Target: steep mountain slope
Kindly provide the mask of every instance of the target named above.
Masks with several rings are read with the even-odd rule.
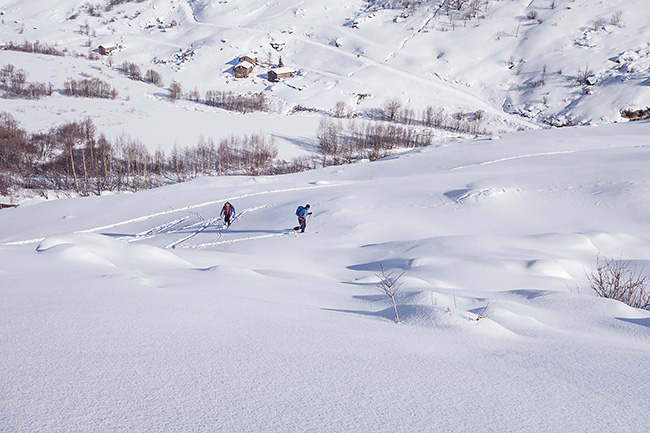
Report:
[[[244,130],[263,131],[277,136],[288,155],[304,152],[313,142],[319,115],[333,113],[338,102],[353,114],[365,116],[394,99],[412,110],[416,120],[425,106],[444,109],[447,114],[469,118],[480,111],[484,128],[490,131],[508,131],[542,124],[607,123],[621,120],[620,110],[644,108],[650,104],[649,71],[650,62],[646,24],[650,19],[644,0],[594,2],[585,0],[445,1],[400,2],[348,0],[317,2],[300,0],[192,1],[158,0],[147,2],[111,2],[92,4],[81,0],[60,2],[40,0],[28,4],[12,0],[3,4],[0,43],[40,42],[68,51],[67,59],[3,52],[3,60],[27,71],[29,80],[50,82],[59,90],[67,78],[98,77],[108,81],[119,91],[117,101],[88,102],[55,96],[39,101],[8,100],[3,106],[31,131],[50,126],[60,120],[90,115],[111,138],[126,134],[142,140],[148,147],[170,149],[174,144],[195,143],[201,134],[216,139]],[[262,93],[271,101],[273,114],[266,116],[240,116],[188,101],[168,104],[166,87],[174,80],[182,84],[186,96],[195,89],[202,98],[209,90]],[[119,74],[125,61],[139,66],[143,73],[150,69],[162,75],[164,88],[136,83]],[[251,52],[260,62],[248,79],[235,79],[232,72],[240,56]],[[267,71],[281,60],[297,74],[276,84],[267,80]],[[118,51],[107,57],[96,54],[99,44],[118,44]],[[68,58],[73,55],[98,58],[92,61]],[[286,113],[305,113],[286,119]]]

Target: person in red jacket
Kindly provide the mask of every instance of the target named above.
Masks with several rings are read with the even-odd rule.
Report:
[[[226,202],[223,207],[220,216],[222,216],[224,220],[226,227],[229,227],[231,223],[231,218],[234,217],[235,213],[235,208],[228,202]]]

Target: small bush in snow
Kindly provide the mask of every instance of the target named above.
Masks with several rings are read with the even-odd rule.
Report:
[[[627,119],[631,121],[642,120],[650,119],[650,107],[646,107],[645,109],[634,110],[630,109],[625,110],[621,112],[622,117]]]
[[[621,28],[624,27],[623,16],[623,12],[622,10],[618,10],[611,16],[610,20],[610,24],[617,27]]]
[[[387,295],[391,300],[394,308],[395,316],[396,323],[400,323],[400,321],[396,305],[395,295],[401,286],[401,284],[397,284],[398,281],[404,273],[403,271],[397,278],[392,278],[393,272],[387,274],[384,270],[382,265],[380,265],[381,271],[381,275],[377,274],[376,276],[379,278],[380,282],[377,286],[381,292]]]
[[[650,308],[650,293],[647,288],[648,277],[643,274],[643,269],[635,269],[629,261],[617,260],[605,258],[601,260],[600,255],[597,259],[596,269],[587,274],[587,280],[590,286],[599,296],[617,300],[635,308],[646,309]]]
[[[587,64],[584,69],[579,69],[577,75],[577,80],[578,84],[583,85],[588,84],[588,80],[592,77],[596,76],[595,75],[592,70],[591,71],[588,64]]]

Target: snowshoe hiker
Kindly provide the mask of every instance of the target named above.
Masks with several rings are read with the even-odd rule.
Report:
[[[298,218],[299,226],[293,228],[293,232],[298,232],[300,229],[300,233],[304,233],[306,226],[306,216],[313,214],[309,210],[311,205],[307,204],[304,206],[299,206],[296,211],[296,214]]]
[[[222,216],[224,220],[226,227],[229,227],[231,223],[231,218],[234,217],[235,213],[235,209],[233,205],[228,202],[226,202],[222,208],[220,216]]]

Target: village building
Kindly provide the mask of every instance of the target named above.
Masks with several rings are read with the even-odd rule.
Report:
[[[239,61],[240,63],[247,62],[253,65],[257,65],[258,64],[258,60],[256,56],[253,54],[248,54],[239,57]]]
[[[268,80],[275,82],[285,78],[289,78],[295,75],[296,71],[294,69],[287,67],[282,67],[280,68],[275,68],[268,71]]]
[[[253,70],[255,65],[247,61],[243,61],[234,67],[234,74],[236,78],[247,78]]]
[[[117,50],[118,46],[115,44],[101,44],[103,45],[99,45],[98,50],[99,54],[104,55],[108,55]]]

